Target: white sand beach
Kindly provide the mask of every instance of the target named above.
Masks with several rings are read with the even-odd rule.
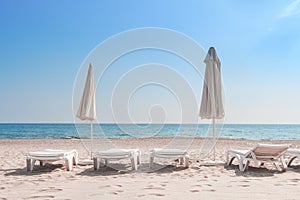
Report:
[[[26,152],[49,148],[58,149],[77,149],[79,156],[79,162],[88,157],[88,153],[80,141],[75,139],[52,139],[42,140],[38,139],[16,140],[0,140],[0,199],[119,199],[231,199],[299,199],[300,193],[300,160],[295,160],[292,167],[285,172],[278,172],[274,166],[270,165],[258,169],[250,166],[247,172],[239,172],[237,165],[230,167],[224,167],[224,165],[210,166],[202,166],[198,158],[201,139],[195,139],[189,151],[191,159],[190,168],[184,168],[177,165],[176,161],[158,160],[157,165],[168,164],[156,172],[148,172],[148,146],[155,144],[159,147],[168,143],[169,139],[156,138],[158,139],[116,139],[112,142],[129,148],[136,147],[140,148],[142,152],[142,164],[137,172],[131,170],[128,160],[123,160],[119,165],[125,170],[120,171],[104,166],[95,172],[92,165],[79,165],[71,171],[66,171],[62,162],[57,162],[53,165],[47,164],[42,167],[36,166],[33,172],[26,172]],[[217,147],[217,159],[225,161],[225,150],[232,148],[247,149],[252,147],[260,141],[239,140],[219,139]],[[296,148],[300,148],[300,141],[264,141],[264,143],[289,143]]]

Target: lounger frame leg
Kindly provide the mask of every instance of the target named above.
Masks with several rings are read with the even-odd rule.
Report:
[[[154,160],[154,156],[151,154],[150,153],[149,162],[149,168],[152,168]]]
[[[137,160],[137,164],[140,165],[141,165],[141,151],[138,152]]]
[[[94,166],[94,170],[98,170],[100,166],[100,159],[99,159],[96,157],[94,157],[93,160]]]
[[[249,160],[246,160],[245,164],[243,164],[243,160],[240,164],[240,168],[243,168],[241,169],[239,170],[243,172],[247,170],[248,170],[248,169],[250,162]]]
[[[178,161],[179,159],[179,165],[183,165],[184,161],[184,158],[183,157],[179,157]]]
[[[233,157],[229,160],[228,160],[226,165],[228,166],[232,164],[232,163],[235,158],[236,157]]]
[[[65,160],[66,170],[68,171],[72,171],[73,167],[73,156],[71,157],[72,156],[68,156]]]
[[[131,161],[132,169],[137,170],[137,155],[133,155],[135,156],[131,157]]]
[[[290,167],[292,162],[293,162],[293,160],[297,158],[297,156],[293,156],[295,157],[292,157],[288,160],[287,165],[287,167]]]
[[[274,165],[278,171],[282,171],[282,170],[277,162],[273,162]]]
[[[108,159],[104,159],[104,166],[108,166]],[[101,161],[101,159],[98,160]]]
[[[283,155],[279,158],[279,162],[282,164],[283,168],[282,167],[281,171],[286,171],[287,167],[287,164],[285,159]]]
[[[229,162],[229,152],[227,152],[226,155],[226,166],[229,166],[231,164],[232,160],[232,158]]]
[[[30,171],[30,173],[33,169],[34,165],[36,161],[35,159],[26,159],[27,165],[27,171]]]
[[[77,151],[73,157],[73,163],[76,167],[78,164],[78,154]]]
[[[26,159],[27,169],[27,171],[32,171],[34,167],[34,165],[36,161],[35,159]]]
[[[243,167],[243,163],[241,163],[240,158],[234,155],[230,158],[230,153],[227,153],[226,160],[227,160],[227,164],[225,165],[229,166],[233,163],[234,159],[237,159],[239,166],[239,170],[242,171]]]
[[[236,160],[237,158],[237,161],[239,165],[239,170],[243,172],[248,169],[249,163],[250,161],[244,158],[243,156],[239,155],[235,154],[237,155],[233,155],[230,159],[230,153],[228,152],[226,156],[227,163],[226,164],[227,166],[231,165],[235,158]],[[244,162],[244,161],[246,161],[245,165]]]
[[[188,168],[189,166],[189,157],[187,154],[184,158],[184,167]]]
[[[27,172],[30,171],[31,166],[30,165],[30,159],[26,159],[26,166]]]

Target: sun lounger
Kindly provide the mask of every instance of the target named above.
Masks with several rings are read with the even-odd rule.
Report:
[[[189,167],[189,158],[188,153],[186,150],[178,149],[154,149],[150,151],[150,157],[149,168],[153,168],[152,167],[154,160],[155,157],[160,158],[164,158],[171,159],[178,158],[181,165],[183,164],[185,167]]]
[[[35,151],[37,152],[32,152],[28,153],[27,158],[27,171],[32,171],[35,163],[37,160],[40,161],[40,165],[42,166],[45,162],[52,162],[60,160],[64,160],[65,161],[66,169],[70,171],[72,170],[73,164],[77,165],[78,161],[78,154],[76,150],[60,150],[44,149],[46,150]]]
[[[100,168],[101,162],[103,159],[105,163],[105,165],[108,165],[109,160],[117,160],[129,158],[131,161],[131,165],[133,169],[137,170],[138,166],[141,162],[141,151],[138,149],[111,149],[109,150],[96,152],[94,156],[94,170],[98,170]]]
[[[288,149],[284,155],[285,155],[286,158],[287,156],[287,165],[289,168],[294,159],[299,158],[300,158],[300,149]]]
[[[228,151],[226,156],[227,162],[227,166],[231,165],[234,159],[236,158],[239,164],[239,170],[241,171],[245,171],[248,167],[250,161],[254,161],[255,167],[260,167],[263,163],[268,162],[272,162],[280,172],[282,170],[279,166],[280,163],[283,167],[284,171],[287,167],[286,163],[284,159],[284,153],[286,152],[290,145],[282,144],[258,144],[256,147],[250,150],[230,150]]]

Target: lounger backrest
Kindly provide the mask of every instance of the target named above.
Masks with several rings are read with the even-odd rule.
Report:
[[[290,145],[281,145],[263,144],[259,144],[254,148],[252,152],[257,156],[255,157],[277,157],[281,155],[288,149]]]

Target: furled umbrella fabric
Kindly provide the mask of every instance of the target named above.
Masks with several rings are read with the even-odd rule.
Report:
[[[93,68],[91,64],[90,64],[88,72],[84,89],[80,104],[76,115],[79,119],[84,120],[95,120],[96,118],[96,107],[95,90],[95,86]]]
[[[81,120],[89,120],[90,122],[90,128],[91,146],[91,156],[92,158],[93,148],[93,136],[92,121],[96,119],[96,99],[95,95],[96,95],[94,78],[94,74],[92,65],[90,63],[83,93],[80,104],[78,108],[77,114],[76,116]]]
[[[215,119],[220,119],[224,118],[225,114],[223,105],[222,92],[221,68],[221,63],[214,48],[215,47],[210,47],[210,48],[206,57],[204,61],[206,65],[204,85],[203,86],[203,90],[201,103],[199,116],[203,119],[212,119],[213,127],[213,135],[215,141]],[[214,160],[215,158],[215,148],[214,150]]]
[[[223,106],[222,91],[221,71],[220,66],[221,68],[221,63],[216,53],[215,49],[212,46],[209,50],[207,55],[204,61],[206,63],[205,78],[203,88],[202,98],[200,110],[200,117],[203,119],[222,119],[225,115]]]

